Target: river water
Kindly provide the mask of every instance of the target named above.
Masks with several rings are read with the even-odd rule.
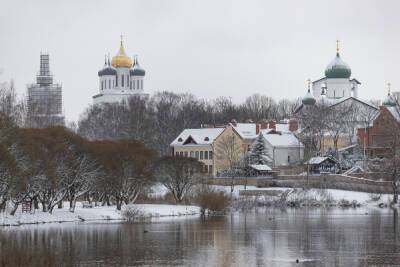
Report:
[[[50,224],[0,228],[0,266],[160,266],[341,266],[400,266],[400,240],[398,214],[390,209],[346,209],[288,209],[284,210],[260,208],[248,212],[233,212],[228,215],[203,219],[197,217],[157,220],[150,223],[74,223]]]

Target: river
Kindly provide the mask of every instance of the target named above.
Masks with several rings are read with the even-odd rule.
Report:
[[[31,225],[0,228],[0,266],[159,266],[321,266],[349,266],[400,265],[400,240],[398,214],[389,209],[299,209],[276,209],[258,208],[247,212],[232,212],[225,216],[219,216],[202,219],[197,217],[164,219],[143,223],[72,223]]]

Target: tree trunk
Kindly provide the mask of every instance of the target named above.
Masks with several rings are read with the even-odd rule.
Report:
[[[58,209],[62,209],[63,207],[63,201],[60,201],[58,204]]]
[[[15,202],[14,207],[10,213],[10,215],[14,216],[18,208],[19,204],[20,203],[16,203]]]
[[[70,207],[69,211],[73,213],[74,213],[76,205],[76,198],[72,199],[74,200],[70,200]]]
[[[398,203],[398,190],[396,185],[396,181],[394,181],[392,182],[393,192],[393,203],[396,204]]]
[[[34,209],[39,209],[39,200],[38,202],[37,197],[34,197],[33,201]]]
[[[47,207],[48,209],[46,202],[45,201],[41,201],[42,206],[42,210],[43,212],[47,212],[48,211]]]
[[[3,198],[2,202],[0,204],[0,213],[3,212],[5,212],[6,204],[6,198]]]
[[[122,200],[121,200],[118,198],[116,198],[117,211],[118,209],[120,212],[122,204]]]

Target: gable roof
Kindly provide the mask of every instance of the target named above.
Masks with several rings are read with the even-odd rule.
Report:
[[[326,161],[332,161],[334,163],[338,163],[335,159],[328,157],[316,156],[318,157],[313,157],[309,159],[306,163],[307,164],[314,165],[318,165]]]
[[[400,122],[400,109],[398,107],[394,106],[392,107],[386,107],[386,108],[397,122]]]
[[[224,128],[200,128],[198,129],[186,129],[181,132],[178,136],[170,145],[172,146],[181,145],[185,145],[186,142],[189,145],[203,145],[212,144],[217,137],[226,129]],[[190,141],[192,141],[196,142],[194,144]]]
[[[256,123],[237,123],[236,125],[232,125],[233,129],[235,129],[238,134],[239,134],[241,138],[246,139],[253,139],[257,137],[256,128]]]
[[[302,147],[304,146],[297,138],[293,133],[287,132],[268,131],[262,130],[261,132],[266,141],[274,147]]]

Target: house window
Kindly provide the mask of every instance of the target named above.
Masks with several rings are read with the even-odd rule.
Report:
[[[183,156],[183,152],[182,151],[178,154],[181,156]]]
[[[195,151],[195,158],[198,159],[199,159],[199,151]]]
[[[176,156],[179,156],[179,152],[176,152]]]
[[[209,165],[209,173],[213,173],[213,165]]]
[[[192,151],[190,151],[190,157],[194,158],[192,157],[194,157],[194,152]]]
[[[205,151],[204,154],[204,159],[208,160],[208,151]]]
[[[200,160],[203,160],[203,151],[200,151]]]
[[[209,159],[212,160],[213,158],[213,152],[211,151],[209,151]]]
[[[186,157],[188,157],[188,152],[186,150],[184,153],[185,158]]]

